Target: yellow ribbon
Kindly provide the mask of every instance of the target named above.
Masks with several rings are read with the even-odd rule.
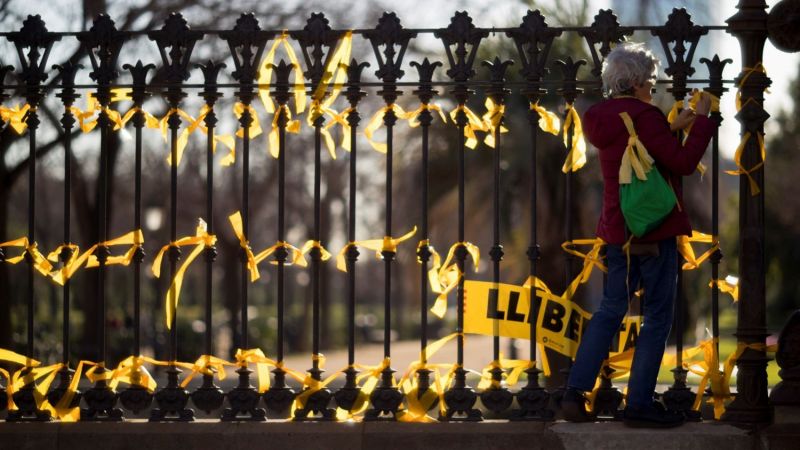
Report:
[[[433,314],[440,318],[444,317],[447,307],[447,296],[457,285],[463,274],[458,268],[457,264],[454,260],[455,252],[459,247],[465,247],[468,253],[472,258],[474,270],[478,270],[480,259],[480,252],[477,246],[469,242],[456,242],[450,248],[443,264],[439,267],[434,261],[434,265],[428,272],[428,278],[433,292],[439,294],[431,310]]]
[[[407,120],[411,117],[398,105],[393,103],[383,107],[376,112],[369,121],[364,130],[364,133],[369,143],[375,151],[385,154],[387,151],[387,145],[384,143],[376,142],[373,138],[373,133],[382,127],[384,123],[383,118],[389,111],[393,111],[399,120]]]
[[[92,131],[97,125],[98,118],[101,111],[105,111],[110,121],[114,124],[113,131],[121,130],[125,124],[122,117],[118,111],[114,110],[107,106],[103,107],[97,100],[94,93],[89,92],[87,96],[86,101],[86,108],[82,110],[74,105],[69,109],[78,120],[79,126],[84,133]],[[109,103],[113,103],[130,100],[131,88],[115,88],[110,91],[112,95]]]
[[[108,240],[94,245],[86,251],[86,268],[90,268],[99,267],[99,261],[94,253],[97,248],[101,246],[110,247],[116,246],[129,245],[130,247],[124,255],[109,256],[105,262],[105,266],[114,265],[119,265],[128,266],[132,260],[138,247],[144,244],[144,240],[142,230],[138,229],[127,233],[119,237]],[[76,259],[74,271],[71,267],[69,271],[72,273],[80,267],[84,254]]]
[[[235,213],[228,217],[236,236],[239,240],[241,248],[245,249],[247,260],[247,267],[250,272],[250,278],[251,282],[254,282],[260,278],[256,260],[248,241],[244,235],[242,218],[240,212],[236,211]]]
[[[330,97],[324,102],[314,99],[312,102],[309,113],[306,119],[307,125],[313,129],[315,120],[324,115],[330,116],[331,120],[326,125],[319,128],[324,143],[332,159],[336,160],[336,152],[335,154],[336,145],[330,130],[330,128],[336,124],[341,124],[341,114],[328,106],[327,105],[331,97]]]
[[[214,376],[215,374],[220,381],[224,380],[226,376],[225,366],[235,366],[236,364],[227,361],[221,358],[216,357],[212,355],[201,355],[195,362],[192,367],[190,372],[181,383],[181,387],[185,388],[196,375],[200,374]]]
[[[176,114],[189,124],[180,132],[176,144],[176,165],[180,164],[184,150],[188,143],[189,136],[202,126],[202,120],[196,119],[180,108],[172,108],[167,113],[159,122],[159,126],[164,142],[169,143],[169,136],[168,120],[171,116]],[[173,165],[171,150],[166,159],[168,164]]]
[[[8,123],[17,134],[22,135],[27,128],[27,115],[31,107],[28,103],[19,108],[19,104],[11,107],[0,106],[0,119]]]
[[[467,123],[464,127],[464,137],[466,137],[465,145],[469,148],[474,149],[478,143],[478,139],[475,133],[476,131],[487,132],[486,123],[474,112],[470,108],[463,104],[459,104],[455,109],[450,112],[450,117],[454,124],[458,125],[457,118],[459,112],[463,112],[467,119]]]
[[[738,284],[739,280],[737,277],[729,275],[724,279],[713,280],[713,278],[709,283],[709,287],[712,288],[716,287],[721,291],[719,292],[730,294],[734,302],[738,302],[739,298],[739,286]]]
[[[540,116],[538,123],[541,130],[554,135],[558,135],[561,127],[561,121],[557,114],[549,111],[537,103],[530,103],[530,109],[535,110]]]
[[[428,345],[421,351],[419,360],[411,362],[398,384],[405,395],[407,403],[407,409],[398,415],[398,421],[405,422],[416,422],[431,423],[437,421],[427,414],[435,401],[439,399],[440,413],[445,413],[444,392],[449,385],[456,365],[448,364],[431,364],[426,362],[431,358],[446,344],[453,339],[464,334],[452,333]],[[424,369],[431,370],[434,376],[434,383],[420,397],[417,372]],[[449,370],[444,383],[440,370]]]
[[[726,170],[725,173],[732,175],[746,175],[748,179],[750,191],[753,196],[760,194],[760,189],[756,181],[752,175],[753,172],[763,167],[765,163],[766,153],[763,133],[759,132],[756,134],[762,160],[749,169],[746,169],[743,165],[741,160],[743,152],[747,143],[753,135],[750,131],[746,131],[743,136],[735,152],[734,161],[738,168],[737,170]]]
[[[421,124],[419,120],[419,115],[424,111],[433,111],[437,112],[443,123],[447,123],[447,119],[445,115],[441,106],[436,103],[423,103],[415,110],[407,113],[407,118],[409,127],[414,128],[419,127]]]
[[[566,109],[566,116],[563,129],[563,138],[564,144],[569,150],[567,157],[562,167],[562,172],[566,173],[570,171],[575,172],[584,166],[587,160],[586,155],[587,150],[580,118],[572,103],[567,103],[565,107]],[[568,131],[571,126],[573,130],[572,137],[571,144],[568,139]]]
[[[346,261],[346,253],[349,247],[354,246],[360,246],[375,252],[376,258],[382,259],[382,252],[396,252],[399,244],[409,239],[416,234],[417,228],[415,225],[412,230],[397,238],[386,236],[381,239],[373,239],[358,241],[354,241],[347,244],[341,249],[337,256],[337,269],[343,272],[347,272]]]
[[[256,348],[247,350],[237,349],[235,356],[238,366],[245,366],[249,363],[253,363],[256,364],[256,372],[259,385],[258,390],[260,394],[268,390],[270,386],[270,380],[268,366],[278,367],[278,363],[270,358],[267,358],[261,349]]]
[[[603,262],[603,258],[600,256],[600,252],[605,243],[601,238],[597,237],[592,239],[575,239],[570,241],[566,241],[561,244],[562,250],[568,253],[578,257],[584,260],[584,265],[582,270],[578,277],[584,282],[588,280],[592,270],[595,267],[604,272],[607,272],[607,268]],[[584,253],[574,249],[575,246],[586,246],[591,244],[592,248],[588,252]]]
[[[195,236],[187,236],[163,246],[155,257],[152,268],[152,273],[156,278],[160,278],[161,265],[162,259],[166,251],[172,247],[178,247],[194,245],[195,247],[190,253],[183,264],[179,267],[174,276],[166,296],[165,304],[166,324],[168,329],[171,329],[174,315],[177,308],[181,289],[186,270],[202,251],[216,243],[216,236],[207,232],[207,225],[202,219],[198,219],[198,224]]]
[[[495,148],[495,134],[498,129],[500,133],[507,133],[508,129],[502,125],[505,109],[505,104],[496,104],[491,97],[487,97],[485,104],[487,110],[482,117],[487,134],[484,140],[484,143],[491,148]]]
[[[719,240],[714,236],[706,234],[693,230],[691,236],[678,236],[678,251],[683,256],[686,261],[681,268],[684,270],[691,270],[696,269],[712,255],[719,247]],[[711,244],[710,248],[705,251],[700,257],[696,257],[691,243]]]
[[[317,248],[320,250],[321,256],[321,260],[325,261],[329,260],[332,256],[330,252],[325,249],[322,245],[320,241],[312,240],[307,240],[299,250],[300,254],[298,260],[303,262],[297,264],[305,268],[305,255],[310,253],[311,249]]]
[[[221,161],[220,164],[225,167],[232,165],[235,161],[235,141],[234,136],[227,134],[218,134],[214,133],[212,136],[212,152],[216,153],[217,144],[221,144],[227,148],[229,152]],[[201,109],[196,119],[187,114],[185,117],[189,122],[187,128],[183,131],[179,140],[185,135],[187,139],[190,134],[196,131],[199,131],[207,135],[208,129],[205,125],[205,118],[212,110],[208,105],[204,105]],[[148,118],[148,128],[150,122],[150,118]],[[172,160],[168,156],[168,162]],[[183,144],[185,147],[186,143],[184,140]],[[154,127],[159,128],[160,124]],[[181,155],[179,153],[179,162]]]
[[[33,262],[33,267],[42,274],[46,276],[50,276],[50,271],[52,270],[52,266],[45,256],[38,250],[38,245],[36,242],[30,243],[26,237],[22,237],[17,239],[5,242],[0,244],[0,248],[9,247],[15,247],[24,249],[21,255],[10,257],[6,257],[5,261],[11,264],[16,264],[20,262],[24,259],[26,254],[30,256]]]
[[[643,143],[639,139],[634,128],[632,120],[626,111],[619,114],[623,121],[629,134],[628,142],[624,153],[619,171],[619,184],[631,184],[631,171],[635,172],[637,178],[642,181],[647,180],[647,174],[653,167],[654,160],[649,154]]]
[[[477,387],[479,389],[487,389],[489,388],[496,389],[501,387],[502,381],[494,380],[492,372],[495,368],[499,368],[503,370],[502,378],[505,379],[505,384],[508,389],[513,388],[518,381],[521,375],[525,370],[534,366],[536,361],[524,360],[506,359],[501,352],[499,359],[492,362],[482,370],[481,379]],[[507,374],[505,370],[511,370]]]
[[[749,77],[757,72],[763,73],[766,77],[767,73],[766,70],[762,62],[758,62],[754,67],[743,67],[744,74],[739,82],[738,87],[735,98],[735,103],[737,111],[741,110],[742,105],[741,100],[741,89]],[[765,93],[770,93],[770,89],[765,89]]]
[[[145,356],[135,356],[131,355],[121,361],[110,373],[112,390],[120,383],[124,383],[141,387],[147,389],[150,393],[154,392],[157,387],[156,381],[143,364],[146,362],[158,365],[168,365]],[[185,364],[181,363],[179,364],[185,367]]]
[[[300,127],[301,125],[299,120],[292,120],[292,116],[289,107],[286,105],[282,105],[280,109],[273,114],[272,127],[268,136],[269,152],[272,157],[276,159],[279,158],[280,151],[279,140],[279,125],[278,127],[279,113],[282,110],[286,115],[287,119],[286,132],[297,134],[300,132]]]
[[[281,248],[285,248],[288,253],[288,257],[284,264],[285,265],[297,265],[301,267],[307,267],[307,262],[305,258],[305,254],[309,250],[304,251],[284,241],[279,241],[270,247],[258,253],[258,254],[253,257],[257,264],[266,259],[276,251]],[[327,258],[325,258],[326,252],[323,247],[323,260],[327,260],[330,256],[329,252]],[[278,266],[278,261],[274,260],[269,263]]]
[[[269,94],[269,89],[271,82],[275,56],[276,52],[279,47],[283,47],[287,55],[292,66],[294,89],[295,111],[298,115],[305,110],[306,104],[306,96],[304,84],[304,77],[302,68],[291,45],[288,40],[290,35],[285,29],[275,41],[265,57],[258,74],[259,96],[265,109],[269,113],[275,113],[275,106]]]

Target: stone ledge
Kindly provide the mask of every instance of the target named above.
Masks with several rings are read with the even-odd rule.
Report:
[[[492,420],[476,423],[443,423],[421,424],[369,422],[341,423],[272,421],[265,423],[234,422],[228,423],[202,419],[192,423],[151,423],[135,419],[122,423],[0,423],[0,450],[70,450],[102,447],[106,450],[150,450],[169,449],[226,450],[263,447],[331,450],[342,449],[352,450],[361,449],[409,450],[426,449],[492,450],[521,448],[549,450],[614,449],[680,449],[767,450],[796,449],[800,436],[800,427],[783,425],[770,427],[755,433],[726,424],[709,422],[687,424],[679,428],[666,430],[630,429],[619,423],[574,424],[563,422],[547,423]]]

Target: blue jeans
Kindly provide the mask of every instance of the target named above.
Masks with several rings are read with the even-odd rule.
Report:
[[[643,305],[644,320],[636,344],[628,386],[627,405],[635,407],[647,407],[652,404],[657,377],[673,318],[673,307],[676,291],[678,266],[676,238],[669,238],[658,243],[659,256],[630,256],[630,270],[628,270],[626,256],[620,245],[606,245],[608,273],[602,301],[582,337],[568,381],[568,387],[588,392],[594,387],[602,362],[607,356],[612,339],[617,332],[628,309],[628,299],[632,297],[641,279],[645,291]]]

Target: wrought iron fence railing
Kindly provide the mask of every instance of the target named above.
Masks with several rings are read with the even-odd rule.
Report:
[[[524,420],[552,420],[551,393],[539,384],[547,345],[541,333],[560,333],[543,325],[548,314],[566,329],[589,317],[571,302],[571,294],[595,268],[602,268],[601,241],[576,241],[572,224],[576,198],[573,177],[587,157],[574,104],[580,96],[599,93],[602,57],[637,29],[657,37],[667,57],[665,81],[678,109],[694,85],[720,97],[736,82],[745,137],[737,162],[742,183],[741,200],[739,350],[738,398],[729,407],[731,420],[762,421],[767,415],[763,267],[763,218],[754,212],[763,201],[749,191],[763,185],[763,90],[770,84],[759,58],[767,31],[748,28],[753,15],[766,14],[755,2],[746,2],[726,26],[695,26],[686,10],[675,10],[661,26],[620,26],[612,12],[603,9],[587,27],[550,27],[538,11],[530,11],[516,28],[478,28],[466,12],[456,13],[447,27],[439,29],[406,29],[394,14],[385,13],[374,29],[334,30],[323,14],[312,14],[303,30],[261,30],[256,16],[243,14],[231,30],[193,30],[179,13],[171,15],[160,30],[118,31],[110,18],[101,14],[88,32],[52,33],[38,16],[29,16],[19,31],[0,33],[16,50],[19,65],[0,68],[1,81],[15,70],[20,84],[2,84],[0,99],[23,98],[23,107],[3,107],[3,121],[18,134],[27,134],[29,159],[27,234],[2,245],[2,261],[27,263],[27,344],[25,356],[5,350],[2,356],[15,367],[6,377],[10,420],[122,420],[123,408],[136,412],[148,409],[155,399],[150,420],[193,420],[190,401],[199,409],[220,414],[221,420],[266,420],[265,406],[297,420],[347,418],[425,420],[438,403],[442,420],[481,420],[477,397],[486,409]],[[170,284],[165,307],[169,354],[164,362],[141,356],[141,283],[145,267],[142,197],[144,137],[150,127],[162,134],[169,148],[169,241],[154,258],[152,272],[160,277],[163,259]],[[528,280],[523,287],[500,287],[503,252],[500,152],[508,101],[515,96],[526,99],[528,134],[524,148],[505,149],[529,154]],[[702,397],[685,384],[693,353],[708,354],[704,374],[712,401],[728,400],[727,373],[719,364],[719,290],[735,288],[719,276],[719,136],[712,143],[710,235],[696,235],[692,241],[711,245],[701,259],[684,252],[690,266],[708,259],[715,288],[707,295],[712,306],[712,339],[685,353],[682,294],[677,301],[674,385],[662,395],[668,406],[693,415]],[[537,136],[547,132],[564,137],[564,183],[565,295],[555,296],[539,279]],[[491,283],[486,295],[487,308],[506,312],[492,318],[493,350],[480,380],[480,395],[469,385],[464,360],[464,334],[475,324],[465,323],[465,279],[469,263],[478,264],[479,251],[464,231],[467,214],[482,214],[491,225]],[[43,101],[55,95],[62,106],[63,198],[63,244],[48,255],[36,245],[37,223],[37,154]],[[212,219],[220,206],[230,212],[229,222],[240,243],[241,339],[234,363],[213,356],[212,313],[216,234],[221,226]],[[428,207],[430,128],[436,119],[453,124],[456,148],[457,238],[447,254],[437,254],[430,242]],[[416,248],[420,298],[420,356],[398,383],[391,358],[392,288],[396,251],[412,235],[419,238]],[[356,278],[361,250],[376,251],[384,263],[384,360],[374,368],[356,365]],[[96,225],[99,240],[82,252],[73,242],[70,202],[73,140],[79,130],[91,135],[99,155]],[[334,263],[346,273],[347,368],[333,376],[322,377],[320,341],[321,266]],[[312,366],[305,375],[285,366],[286,266],[309,265],[312,301]],[[293,135],[306,130],[313,134],[313,203],[309,240],[303,246],[287,241],[286,171]],[[400,193],[420,199],[420,226],[416,234],[397,229],[392,214],[396,125],[406,120],[421,140],[419,191]],[[362,133],[371,147],[385,155],[384,237],[375,240],[357,241],[357,156],[364,151]],[[204,354],[193,363],[178,363],[176,326],[183,275],[197,257],[205,261]],[[325,175],[321,170],[325,150],[335,153],[340,146],[349,152],[346,244],[337,256],[324,246],[321,201]],[[119,237],[109,233],[109,147],[113,133],[133,127],[133,158],[133,231]],[[70,345],[70,278],[82,276],[86,269],[97,270],[97,360],[73,366]],[[132,270],[134,355],[115,365],[108,359],[105,312],[109,270]],[[34,359],[35,277],[41,275],[63,287],[62,362],[48,367]],[[205,218],[192,234],[182,237],[178,229],[180,161],[198,156],[183,153],[194,133],[205,139]],[[267,357],[248,338],[248,289],[268,260],[277,303],[275,360]],[[251,146],[258,137],[265,140],[277,166],[276,224],[254,224],[250,217]],[[466,209],[466,149],[478,145],[493,147],[491,208]],[[444,341],[430,342],[428,308],[439,316],[447,311],[446,297],[456,298],[454,338],[458,359],[446,369],[427,361]],[[743,42],[743,68],[736,81],[722,76],[729,59],[694,54],[699,41],[710,32],[731,32]],[[241,164],[238,208],[214,202],[216,149],[228,150],[222,164]],[[593,407],[613,418],[623,398],[611,381],[625,363],[624,349],[604,367]],[[530,343],[527,359],[507,360],[500,354],[500,321],[517,321]],[[402,70],[411,40],[428,33],[442,42],[447,58],[412,62],[416,77]],[[571,32],[583,38],[592,60],[549,59],[554,39]],[[482,63],[489,78],[478,78],[477,51],[490,33],[514,45],[513,61],[499,57]],[[135,38],[148,40],[160,53],[158,64],[126,60],[125,44]],[[86,69],[75,59],[50,67],[52,45],[61,39],[78,41]],[[197,64],[192,51],[211,40],[227,44],[229,65],[213,61]],[[361,79],[367,64],[351,57],[352,40],[361,39],[375,51],[376,80]],[[223,112],[216,102],[224,95],[233,95],[238,131],[230,136],[217,132]],[[277,242],[259,253],[250,248],[250,238],[265,227],[276,227]],[[226,394],[214,384],[227,365],[237,366],[238,385]],[[365,126],[362,99],[373,88],[384,104]],[[565,105],[562,115],[545,110],[539,100],[555,93]],[[161,96],[168,113],[156,118],[144,107],[149,98]],[[147,366],[166,366],[167,385],[158,387]],[[190,92],[202,98],[205,104],[195,113],[183,109]],[[415,97],[407,112],[397,104],[402,88]],[[708,67],[708,78],[694,78],[696,60]],[[515,393],[508,388],[524,373],[528,383]],[[90,70],[91,84],[75,83],[81,70]],[[327,384],[342,374],[344,385],[333,393]],[[445,98],[457,105],[450,111],[443,111],[436,99]],[[203,83],[187,83],[191,71],[202,73]],[[81,374],[95,385],[79,393]],[[469,109],[476,98],[485,104],[486,112]],[[219,74],[228,71],[235,82],[218,82]],[[189,392],[194,375],[202,375],[201,385]],[[560,78],[545,77],[550,67],[559,68]],[[250,367],[256,367],[258,387],[252,387]],[[573,342],[558,350],[574,357]],[[589,243],[593,249],[582,254],[574,247]],[[88,97],[85,110],[75,105],[81,96]],[[374,135],[385,127],[385,142]],[[720,111],[710,114],[719,123]],[[58,385],[47,391],[57,375]]]

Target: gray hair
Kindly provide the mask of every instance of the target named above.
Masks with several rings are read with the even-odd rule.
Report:
[[[647,80],[656,76],[659,64],[658,60],[644,44],[627,42],[616,46],[608,55],[602,64],[602,74],[603,88],[609,97],[626,94],[631,95],[634,86],[644,84]]]

